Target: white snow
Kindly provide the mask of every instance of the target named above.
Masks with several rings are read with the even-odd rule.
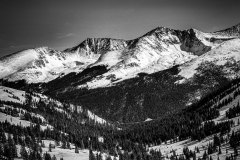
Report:
[[[14,73],[24,68],[25,67],[34,60],[38,57],[38,53],[33,49],[27,49],[29,50],[22,51],[18,53],[16,53],[2,60],[0,60],[0,78],[4,78],[4,77]]]
[[[87,114],[88,112],[88,117],[96,122],[98,122],[100,124],[105,124],[109,123],[105,120],[94,114],[90,111],[88,109]]]
[[[154,119],[148,118],[144,121],[148,122],[146,121],[152,121]]]
[[[229,40],[235,38],[228,35],[224,35],[216,33],[205,33],[195,29],[191,30],[187,30],[187,32],[193,31],[196,35],[197,40],[193,42],[194,45],[189,48],[189,46],[183,46],[181,40],[174,34],[172,34],[173,30],[162,27],[158,27],[152,34],[149,33],[137,39],[134,47],[127,46],[127,42],[123,40],[116,40],[112,39],[108,42],[107,39],[88,39],[78,46],[63,52],[58,51],[45,47],[31,49],[16,53],[7,57],[0,59],[0,78],[4,78],[13,81],[21,79],[25,79],[28,83],[47,82],[72,72],[78,73],[91,66],[104,65],[110,70],[106,73],[93,79],[85,84],[79,86],[76,88],[89,88],[106,87],[114,85],[123,80],[135,77],[141,72],[152,73],[164,70],[172,67],[176,65],[181,65],[187,62],[189,62],[181,67],[181,71],[179,75],[186,79],[191,78],[196,72],[196,68],[204,61],[213,61],[220,65],[225,64],[226,60],[225,54],[232,53],[230,54],[238,53],[239,48],[239,40]],[[206,46],[212,49],[209,53],[205,53]],[[239,56],[235,55],[230,55],[227,57],[233,57],[238,60]],[[181,79],[178,83],[183,83],[185,79]],[[222,41],[228,41],[225,43]]]
[[[197,71],[198,66],[204,62],[212,62],[217,65],[223,65],[232,60],[233,59],[237,61],[237,62],[240,61],[240,39],[233,39],[235,40],[230,40],[222,43],[222,44],[208,52],[197,58],[191,61],[186,63],[180,67],[180,72],[178,75],[182,76],[185,80],[186,79],[192,78]],[[180,83],[184,82],[184,80],[183,79]]]
[[[29,112],[26,110],[21,108],[17,108],[7,105],[3,104],[3,107],[0,107],[2,109],[10,108],[11,109],[17,109],[18,112],[21,117],[22,113],[27,113],[31,114],[31,116],[38,118],[39,118],[43,121],[41,122],[46,122],[46,119],[41,115],[34,113]]]
[[[0,121],[3,122],[7,121],[12,124],[15,125],[20,125],[24,127],[27,127],[31,125],[32,123],[28,121],[22,120],[21,121],[20,117],[13,117],[4,113],[0,112]]]
[[[67,74],[71,72],[80,72],[90,64],[96,61],[96,59],[91,59],[82,57],[78,54],[71,53],[66,53],[50,49],[46,47],[40,47],[42,48],[31,49],[16,53],[5,58],[0,59],[0,78],[4,78],[13,81],[24,79],[30,83],[47,82],[56,78],[63,74]]]
[[[122,59],[122,54],[123,50],[115,50],[113,51],[109,51],[101,55],[97,61],[93,64],[91,66],[105,65],[109,67],[111,67],[115,65],[122,60],[121,57]]]
[[[43,153],[48,152],[51,156],[55,155],[58,160],[61,158],[63,158],[65,160],[89,160],[89,151],[88,149],[80,150],[79,149],[79,153],[75,153],[75,145],[74,147],[71,143],[71,150],[69,149],[64,149],[60,147],[62,146],[57,146],[54,148],[52,148],[52,152],[49,152],[49,144],[52,143],[50,144],[55,144],[55,142],[51,140],[43,140],[45,145],[45,148],[43,148]]]
[[[3,86],[0,86],[0,100],[5,101],[9,101],[17,103],[19,103],[23,104],[25,101],[25,91],[18,90],[11,88]],[[39,96],[33,96],[33,100],[37,102],[41,99],[38,97],[40,97],[47,103],[54,102],[59,107],[55,107],[56,110],[60,112],[66,112],[62,109],[63,105],[62,103],[53,99],[51,99],[46,96],[41,94],[36,94]],[[101,124],[108,124],[110,123],[100,117],[91,112],[92,111],[87,110],[88,117],[96,122],[100,123]],[[76,106],[78,112],[83,112],[83,110],[81,106],[77,106],[70,104],[72,110],[73,112]],[[43,119],[45,118],[40,115],[35,115],[35,114],[33,115],[39,117]],[[14,97],[18,97],[19,99],[14,98]],[[46,126],[44,127],[43,125],[43,128],[46,128]],[[8,107],[10,107],[9,105]]]
[[[212,61],[219,56],[215,54],[226,53],[240,49],[238,40],[229,40],[234,37],[222,36],[217,34],[209,33],[204,33],[195,29],[194,30],[197,37],[203,45],[198,45],[194,46],[186,51],[183,50],[182,45],[178,37],[170,33],[166,33],[159,35],[161,40],[157,39],[157,38],[154,34],[141,37],[135,47],[131,49],[126,48],[122,50],[107,52],[101,56],[98,60],[94,65],[107,65],[110,70],[106,73],[101,76],[97,77],[91,81],[83,85],[78,86],[78,88],[82,88],[86,87],[90,89],[101,87],[108,87],[114,85],[119,82],[128,79],[135,77],[142,72],[150,74],[156,72],[164,70],[172,67],[178,65],[187,64],[180,68],[183,70],[178,74],[187,78],[191,77],[195,72],[193,68],[197,68],[199,63],[206,60]],[[213,50],[208,53],[202,54],[204,49],[204,45],[209,47]],[[187,71],[185,66],[190,66],[191,68]],[[210,39],[213,38],[218,40],[211,42]],[[223,40],[227,40],[230,42],[223,43]],[[219,60],[218,65],[221,64]],[[223,56],[218,59],[224,58]],[[232,55],[228,56],[232,58]],[[198,59],[198,54],[200,56]],[[184,80],[179,81],[183,82]],[[233,57],[237,59],[237,57]]]
[[[6,121],[13,125],[17,125],[25,127],[28,127],[32,125],[35,125],[35,123],[31,123],[31,122],[25,120],[21,120],[20,117],[14,117],[1,112],[0,113],[0,122],[4,122]],[[41,129],[44,130],[48,128],[50,129],[54,128],[50,125],[48,124],[44,125],[40,125]]]
[[[137,44],[136,48],[108,52],[102,55],[99,59],[95,65],[103,64],[107,64],[108,68],[111,70],[101,76],[97,77],[91,81],[87,83],[87,87],[90,88],[107,87],[124,80],[135,77],[142,72],[148,73],[152,73],[170,68],[176,65],[184,63],[191,60],[197,56],[190,53],[182,50],[180,46],[181,45],[178,38],[170,34],[168,34],[161,37],[162,41],[157,40],[157,37],[153,35],[142,37]],[[175,43],[167,42],[167,40],[172,41],[178,41]],[[86,86],[85,84],[77,87],[82,88]],[[108,78],[112,76],[114,78]]]
[[[21,103],[25,102],[25,91],[22,91],[7,87],[4,86],[0,86],[0,100],[6,101],[10,101],[18,103]],[[15,96],[19,98],[19,99],[14,98],[13,96]]]

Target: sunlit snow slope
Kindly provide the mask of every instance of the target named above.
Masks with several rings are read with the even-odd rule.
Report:
[[[178,30],[162,27],[158,27],[155,29],[138,38],[131,40],[125,40],[106,38],[89,38],[73,48],[69,48],[63,51],[58,51],[45,47],[27,50],[15,53],[11,55],[0,58],[0,79],[4,79],[10,81],[25,80],[29,83],[36,83],[47,82],[63,76],[69,73],[74,72],[79,73],[85,69],[95,66],[105,66],[109,70],[105,73],[93,78],[85,83],[78,86],[80,88],[86,87],[90,89],[93,88],[111,86],[123,80],[135,77],[141,72],[152,73],[168,69],[174,66],[183,64],[199,57],[204,57],[204,55],[221,50],[222,43],[234,39],[238,39],[239,35],[239,24],[230,28],[221,31],[210,33],[205,33],[195,29],[182,30]],[[229,49],[234,49],[230,47],[224,48],[227,53]],[[237,45],[236,42],[233,47]]]
[[[68,54],[45,47],[40,48],[30,49],[15,53],[6,57],[0,58],[0,78],[8,79],[10,81],[14,81],[23,79],[30,83],[46,82],[56,78],[57,77],[66,74],[70,72],[78,72],[83,70],[88,64],[93,62],[94,60],[90,58],[87,59],[76,54]]]

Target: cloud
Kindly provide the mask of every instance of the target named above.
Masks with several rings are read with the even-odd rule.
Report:
[[[62,39],[74,36],[74,34],[72,33],[69,33],[65,34],[58,34],[57,38],[60,39]]]

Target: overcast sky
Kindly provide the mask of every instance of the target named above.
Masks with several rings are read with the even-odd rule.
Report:
[[[0,0],[0,57],[23,49],[44,46],[48,46],[57,49],[62,50],[69,47],[75,46],[88,37],[107,37],[123,39],[133,39],[159,26],[163,26],[178,29],[196,28],[203,31],[210,32],[229,27],[234,25],[240,23],[240,0],[85,0]]]

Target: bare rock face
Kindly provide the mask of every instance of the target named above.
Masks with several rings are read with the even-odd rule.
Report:
[[[124,48],[128,45],[127,44],[125,40],[106,38],[87,38],[87,39],[83,41],[83,42],[76,46],[75,47],[66,49],[65,52],[76,52],[84,56],[91,56],[92,54],[96,55],[100,55],[105,52],[110,51],[119,50]]]
[[[203,54],[209,51],[209,49],[210,51],[212,46],[210,44],[209,46],[203,43],[201,39],[202,38],[204,38],[201,32],[194,29],[190,29],[179,33],[179,36],[182,42],[181,49],[188,52],[191,52],[198,56]]]

